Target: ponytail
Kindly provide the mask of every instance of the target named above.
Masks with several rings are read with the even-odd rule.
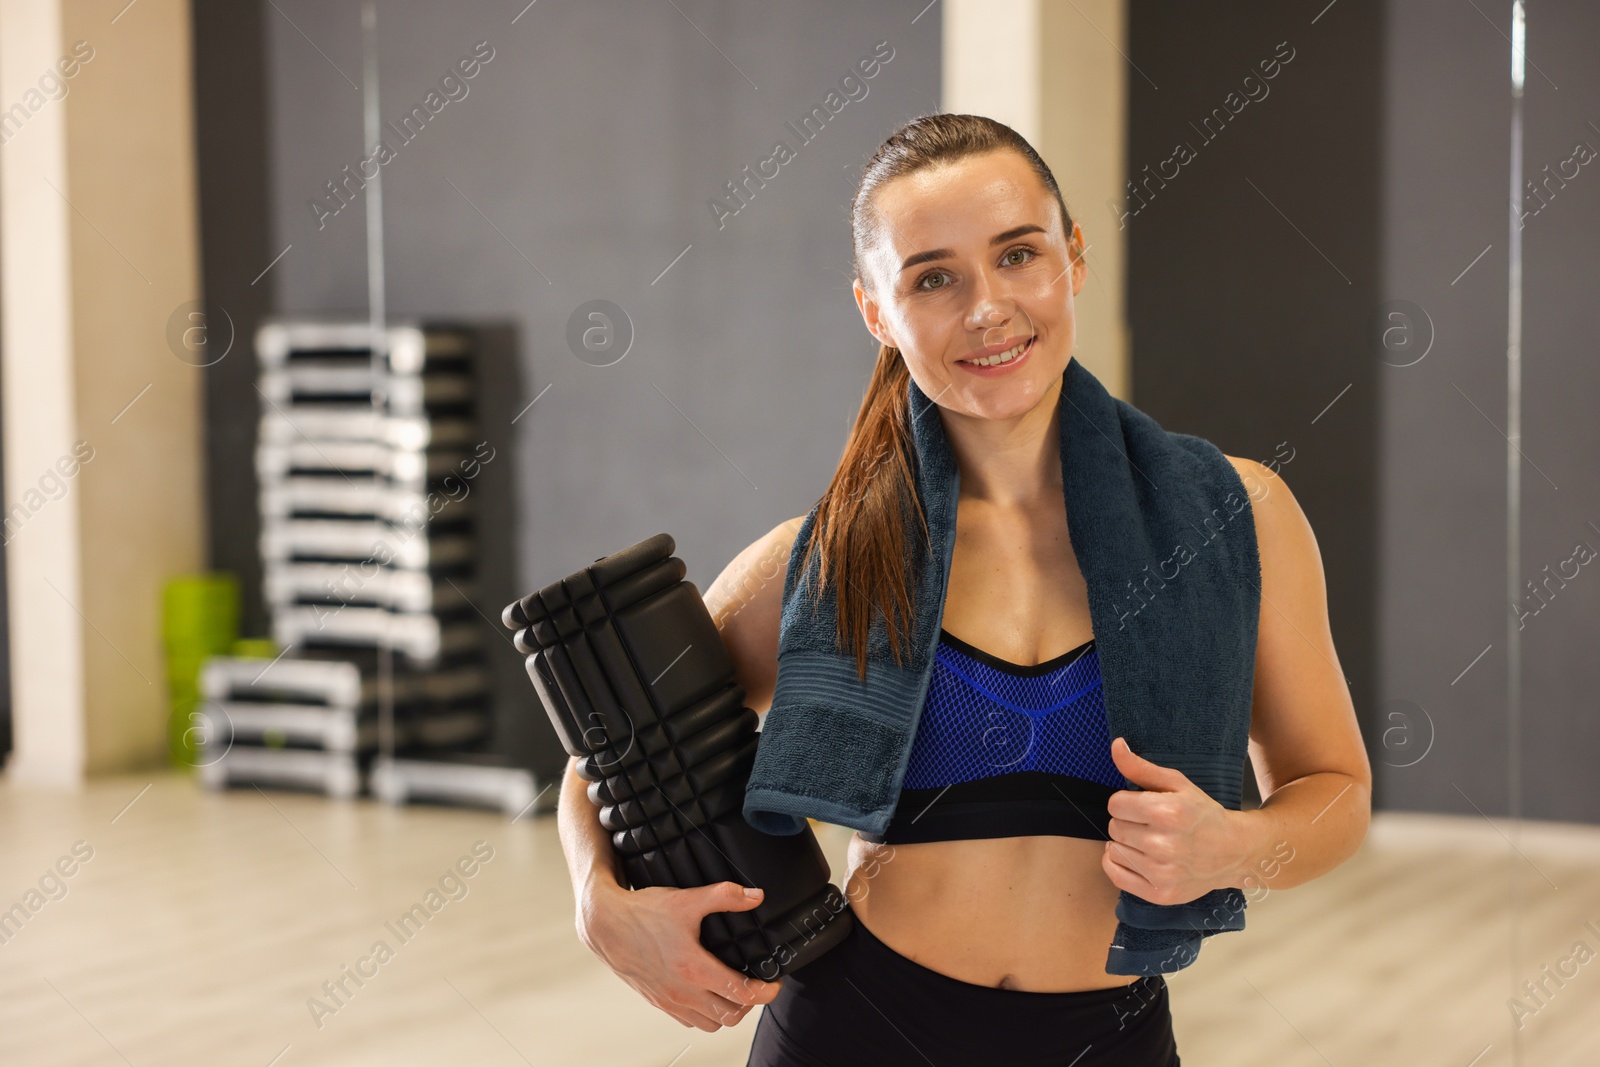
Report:
[[[880,344],[877,362],[837,470],[817,506],[817,515],[799,573],[807,573],[813,555],[820,556],[820,581],[813,592],[819,600],[830,579],[838,590],[837,647],[853,649],[861,679],[865,678],[869,634],[875,609],[883,614],[891,653],[898,665],[909,651],[914,609],[905,567],[906,532],[914,519],[925,542],[931,541],[914,486],[914,446],[906,416],[909,371],[897,348]]]

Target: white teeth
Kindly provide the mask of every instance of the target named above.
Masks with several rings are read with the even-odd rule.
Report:
[[[978,366],[990,366],[1007,362],[1019,356],[1027,347],[1031,341],[1031,337],[1029,341],[1025,341],[1007,351],[991,357],[962,361]]]

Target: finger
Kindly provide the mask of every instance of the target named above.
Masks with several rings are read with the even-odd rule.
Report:
[[[747,1005],[769,1002],[777,993],[781,984],[750,977],[728,967],[707,951],[701,961],[708,969],[704,976],[704,987],[738,1004]]]
[[[722,1018],[737,1015],[741,1016],[751,1006],[741,1001],[728,998],[711,991],[705,991],[691,1000],[691,1004],[697,1011],[715,1018]]]
[[[743,1019],[746,1013],[750,1010],[748,1006],[740,1005],[732,1005],[725,1009],[714,1008],[708,1009],[702,1008],[700,1013],[708,1015],[716,1021],[719,1026],[735,1026]]]
[[[1140,850],[1115,841],[1109,841],[1104,852],[1108,855],[1119,865],[1128,868],[1143,877],[1148,877],[1147,873],[1153,866],[1148,855]]]
[[[1136,869],[1119,861],[1116,855],[1117,846],[1113,844],[1107,848],[1102,858],[1102,866],[1108,876],[1118,888],[1146,897],[1156,892],[1156,886]]]
[[[737,1025],[754,1007],[761,1007],[760,1003],[743,1001],[723,996],[707,991],[702,999],[693,1005],[703,1014],[712,1016],[725,1026]]]
[[[1107,845],[1105,852],[1115,864],[1128,870],[1143,880],[1148,881],[1144,871],[1149,865],[1147,856],[1138,850],[1110,840]]]
[[[738,982],[727,982],[716,970],[724,970],[740,979],[744,977],[719,963],[710,953],[705,952],[709,967],[679,976],[678,980],[658,995],[650,991],[647,995],[663,1010],[672,1015],[685,1025],[694,1026],[710,1032],[722,1026],[735,1024],[751,1006],[739,999]],[[718,993],[718,987],[726,989],[731,995],[725,996]]]
[[[1126,871],[1118,865],[1111,861],[1109,851],[1102,852],[1101,863],[1102,870],[1109,882],[1117,889],[1132,892],[1133,882]]]
[[[734,994],[726,994],[729,998],[748,1006],[759,1006],[772,1002],[778,994],[781,988],[780,983],[774,982],[751,982],[743,986]]]
[[[750,978],[724,965],[707,951],[703,960],[706,970],[690,976],[691,983],[697,986],[695,1002],[700,1010],[715,1014],[725,1014],[744,1011],[753,1005],[770,1001],[775,994],[774,984]]]
[[[1108,830],[1111,841],[1125,849],[1142,856],[1148,854],[1156,832],[1149,826],[1116,818],[1112,818],[1108,824]]]
[[[668,997],[652,993],[646,998],[655,1006],[673,1018],[682,1025],[712,1032],[720,1026],[713,1016],[699,1010],[698,1006],[675,997]]]
[[[1107,802],[1107,810],[1109,814],[1128,823],[1149,824],[1153,822],[1159,809],[1160,794],[1137,790],[1119,790],[1111,795]]]
[[[739,1005],[733,1010],[722,1014],[717,1017],[722,1020],[724,1025],[736,1025],[752,1012],[761,1010],[762,1006],[758,1005]]]
[[[693,1025],[709,1022],[718,1026],[731,1025],[730,1019],[739,1019],[748,1006],[720,996],[701,982],[691,980],[666,994],[670,999],[669,1010],[695,1020]]]
[[[697,1011],[685,1009],[672,1013],[679,1022],[688,1027],[692,1027],[712,1034],[721,1028],[721,1024],[714,1019]]]

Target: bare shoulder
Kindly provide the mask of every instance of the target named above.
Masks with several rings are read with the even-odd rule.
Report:
[[[1282,473],[1255,460],[1225,455],[1239,475],[1252,506],[1263,570],[1263,581],[1279,584],[1292,575],[1302,581],[1323,581],[1321,561],[1314,534],[1306,517]]]
[[[1262,493],[1264,483],[1276,477],[1273,472],[1257,461],[1251,459],[1224,454],[1224,458],[1232,464],[1244,484],[1246,490],[1253,500]]]
[[[736,676],[746,692],[746,704],[762,714],[770,707],[777,676],[777,653],[783,589],[789,558],[804,515],[779,524],[737,554],[702,595],[734,663]]]

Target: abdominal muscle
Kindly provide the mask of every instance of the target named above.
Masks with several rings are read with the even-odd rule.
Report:
[[[1036,836],[882,845],[864,841],[857,833],[849,841],[845,893],[859,922],[893,950],[932,970],[964,982],[1018,991],[1063,992],[1120,987],[1136,979],[1106,973],[1105,963],[1117,923],[1114,910],[1119,892],[1100,867],[1105,842],[1058,836]]]

